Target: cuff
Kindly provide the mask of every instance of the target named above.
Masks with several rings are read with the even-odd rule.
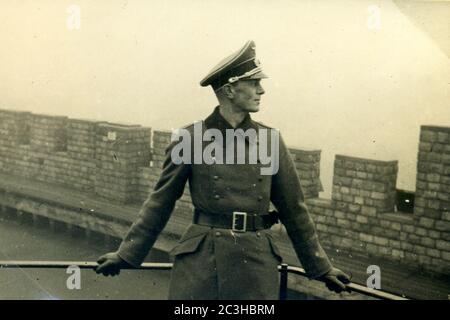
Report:
[[[314,279],[322,276],[327,273],[332,269],[332,265],[327,255],[321,246],[316,237],[310,241],[306,244],[302,245],[294,245],[295,250],[300,261],[305,270],[308,277]]]

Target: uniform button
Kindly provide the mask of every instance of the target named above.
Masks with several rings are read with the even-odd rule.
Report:
[[[220,177],[216,175],[212,178],[215,180],[218,180],[219,178]]]
[[[221,233],[218,231],[216,231],[215,236],[217,237],[221,236]]]
[[[256,187],[256,184],[251,185],[254,187]]]
[[[215,196],[214,194],[214,199],[218,200],[219,198],[220,200],[220,195],[216,194]]]
[[[258,232],[256,233],[257,237],[260,237],[262,235],[260,234],[262,233]]]
[[[263,198],[263,196],[258,196],[258,201],[261,201]]]

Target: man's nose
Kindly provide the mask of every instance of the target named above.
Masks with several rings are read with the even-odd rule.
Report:
[[[261,85],[259,85],[258,88],[258,93],[259,95],[263,95],[265,92],[265,91]]]

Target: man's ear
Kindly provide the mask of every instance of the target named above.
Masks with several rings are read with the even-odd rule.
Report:
[[[222,90],[225,96],[230,99],[234,98],[235,91],[232,85],[231,84],[227,84],[223,86]]]

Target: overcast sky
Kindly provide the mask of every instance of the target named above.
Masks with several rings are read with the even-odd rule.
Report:
[[[263,96],[260,112],[252,117],[269,125],[279,128],[290,146],[322,150],[322,181],[328,198],[331,188],[333,160],[336,153],[385,160],[399,160],[398,187],[414,190],[420,124],[450,125],[450,95],[449,26],[450,2],[428,2],[426,6],[400,1],[331,0],[327,1],[192,1],[103,0],[89,1],[19,1],[1,0],[0,5],[0,108],[26,110],[34,112],[139,124],[169,130],[206,117],[217,103],[211,89],[200,87],[198,83],[218,61],[240,48],[249,39],[256,41],[256,53],[269,79],[262,81],[267,94]],[[70,4],[80,9],[80,28],[76,29]]]

